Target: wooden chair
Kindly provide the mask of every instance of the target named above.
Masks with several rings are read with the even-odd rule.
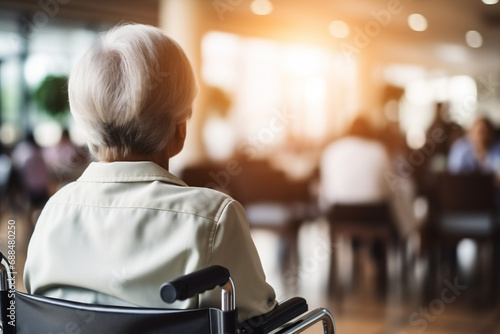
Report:
[[[302,222],[316,216],[316,202],[311,196],[309,190],[309,180],[292,181],[282,172],[271,167],[267,161],[239,161],[236,168],[230,168],[221,164],[207,163],[190,166],[183,169],[180,176],[188,185],[211,188],[222,191],[232,196],[244,206],[252,229],[264,229],[277,234],[281,240],[280,258],[283,272],[298,263],[297,243],[300,226]]]
[[[231,175],[226,172],[224,165],[211,162],[203,162],[197,164],[186,166],[181,171],[179,177],[190,186],[201,187],[205,187],[221,191],[229,194],[229,186]],[[222,177],[221,173],[227,174],[227,177]]]
[[[298,254],[297,243],[299,230],[302,222],[314,218],[316,205],[309,192],[309,180],[291,180],[281,171],[274,169],[266,162],[258,162],[244,163],[241,173],[235,176],[231,184],[231,195],[244,206],[248,216],[251,229],[263,229],[271,231],[280,236],[282,243],[280,258],[282,262],[282,270],[287,270],[292,266],[298,264]]]
[[[350,240],[358,240],[362,243],[367,244],[372,244],[377,241],[381,247],[381,254],[379,254],[378,275],[378,284],[379,292],[384,293],[387,285],[387,258],[391,250],[396,249],[397,243],[397,233],[393,216],[388,202],[381,202],[379,203],[353,204],[335,204],[329,210],[326,216],[330,225],[330,237],[332,242],[340,237]],[[343,288],[338,280],[339,272],[336,254],[332,254],[331,258],[329,278],[329,294],[341,299],[343,295]]]
[[[498,254],[499,226],[498,222],[497,193],[494,175],[488,174],[473,174],[455,175],[444,173],[437,176],[434,190],[430,199],[430,219],[424,241],[423,249],[427,250],[430,264],[427,286],[427,298],[434,298],[441,289],[445,278],[454,279],[455,275],[454,268],[455,256],[458,243],[464,239],[471,239],[477,242],[479,251],[489,250],[489,260],[482,266],[483,274],[475,276],[478,280],[480,275],[482,282],[477,282],[480,289],[480,301],[489,304],[494,302],[495,291],[499,265]],[[452,268],[447,274],[444,269],[445,264]],[[444,255],[448,255],[448,259],[444,259]]]

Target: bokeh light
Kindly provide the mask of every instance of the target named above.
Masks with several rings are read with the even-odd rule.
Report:
[[[12,122],[8,122],[3,124],[0,126],[0,140],[1,144],[7,147],[10,147],[16,144],[19,140],[21,136],[20,131],[18,125]]]
[[[416,128],[412,128],[407,132],[406,139],[407,143],[410,148],[415,150],[420,148],[425,144],[426,138],[425,132],[423,130]]]
[[[483,43],[483,39],[481,34],[477,31],[475,30],[471,30],[467,32],[465,36],[466,42],[469,46],[473,48],[477,48],[481,47]]]
[[[427,20],[423,15],[415,13],[408,16],[408,24],[412,30],[417,31],[424,31],[428,28],[428,24]]]
[[[346,38],[350,33],[350,29],[346,22],[340,20],[336,20],[329,23],[328,29],[331,35],[336,38]]]
[[[251,10],[254,14],[259,15],[268,15],[272,12],[273,8],[273,7],[272,3],[268,0],[254,0],[251,4]]]
[[[36,125],[33,131],[33,135],[35,140],[40,146],[44,147],[48,147],[55,146],[59,141],[61,137],[62,132],[62,128],[57,122],[51,121],[45,121],[47,122],[42,122]]]

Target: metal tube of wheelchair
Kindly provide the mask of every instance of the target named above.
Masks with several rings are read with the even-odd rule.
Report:
[[[8,302],[7,293],[8,295],[8,284],[7,277],[8,279],[7,271],[5,267],[1,261],[0,262],[0,333],[4,334],[4,327],[6,326],[7,322],[7,317],[6,319],[7,311],[7,306],[6,302]]]
[[[336,334],[336,330],[335,321],[331,313],[326,309],[322,308],[318,308],[306,314],[297,320],[294,324],[289,327],[285,328],[276,334],[290,334],[299,333],[304,331],[316,324],[321,323],[322,330],[326,334]]]
[[[0,262],[0,291],[8,291],[9,288],[8,283],[8,275],[7,270],[4,265]]]
[[[235,297],[235,290],[234,283],[231,277],[229,277],[229,279],[227,283],[223,286],[222,285],[221,294],[221,310],[224,311],[231,311],[235,309],[236,308]]]

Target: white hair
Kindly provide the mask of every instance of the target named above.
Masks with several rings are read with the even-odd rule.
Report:
[[[134,154],[151,154],[164,149],[175,133],[177,124],[186,120],[191,116],[191,108],[197,90],[194,75],[188,59],[180,46],[159,29],[151,26],[135,24],[129,24],[116,27],[101,35],[84,55],[79,60],[71,73],[68,86],[71,112],[86,134],[89,148],[100,160],[113,161]]]

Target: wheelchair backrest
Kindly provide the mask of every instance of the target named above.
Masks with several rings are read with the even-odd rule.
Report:
[[[16,310],[15,326],[17,334],[49,333],[58,334],[66,333],[95,334],[99,333],[116,334],[135,334],[140,333],[144,334],[167,333],[197,333],[204,334],[219,333],[218,322],[212,320],[221,318],[221,310],[210,308],[204,309],[182,310],[126,307],[94,305],[80,303],[27,294],[16,292],[15,302]]]

